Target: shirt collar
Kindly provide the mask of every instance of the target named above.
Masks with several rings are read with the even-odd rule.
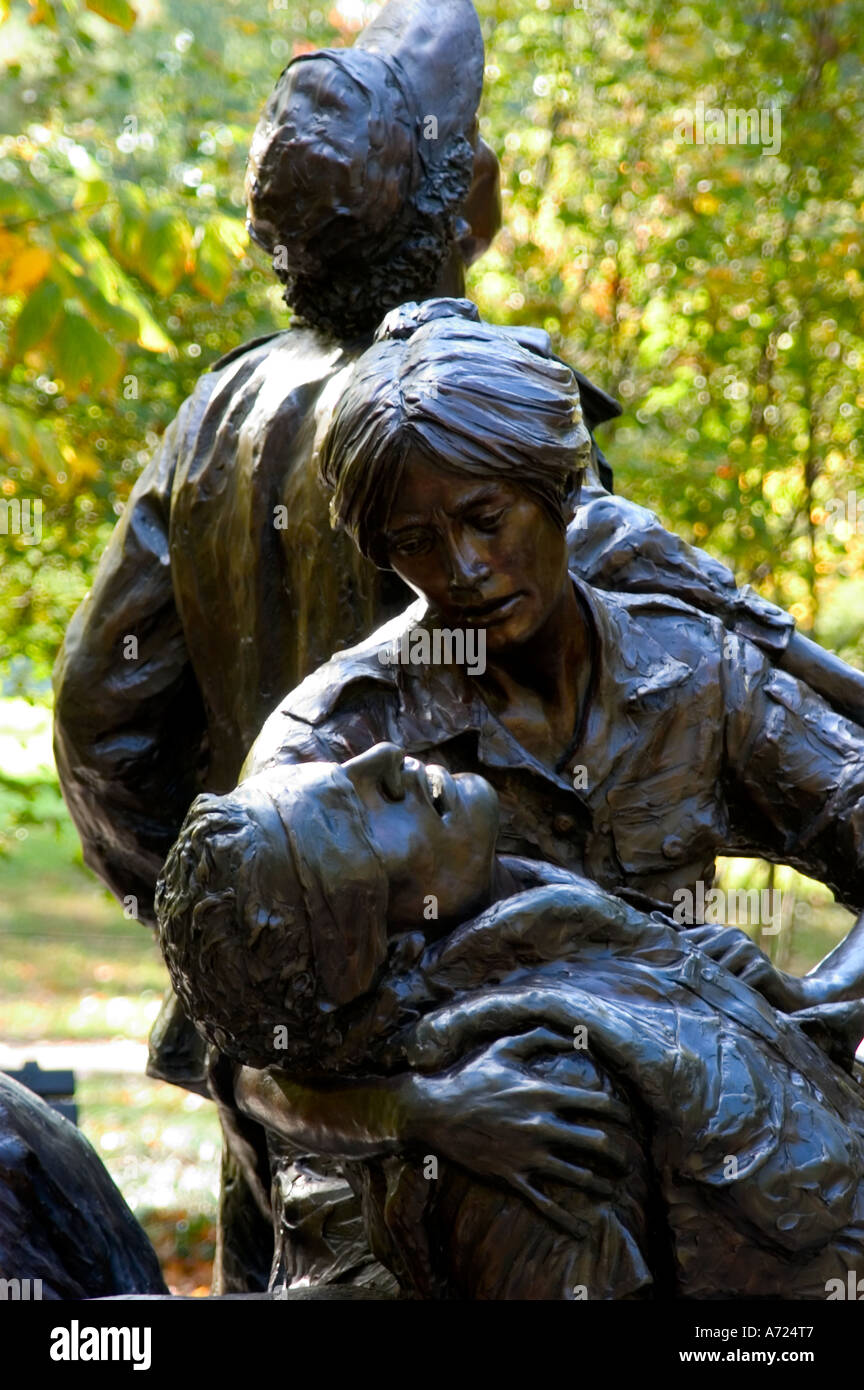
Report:
[[[523,768],[572,791],[570,780],[551,771],[525,750],[488,707],[475,683],[458,666],[394,665],[382,661],[379,654],[391,650],[408,629],[429,624],[427,605],[422,598],[358,645],[334,656],[290,694],[282,711],[315,726],[331,718],[352,688],[371,681],[398,696],[398,721],[406,751],[438,745],[471,731],[477,734],[480,761],[490,766]],[[652,604],[652,596],[617,595],[594,588],[570,572],[594,632],[594,666],[580,743],[574,748],[571,761],[587,763],[592,791],[601,786],[639,736],[639,709],[647,699],[682,684],[692,673],[692,667],[676,658],[641,625],[635,612]],[[675,602],[661,595],[653,601],[664,608]],[[684,604],[674,604],[685,615],[692,611]]]

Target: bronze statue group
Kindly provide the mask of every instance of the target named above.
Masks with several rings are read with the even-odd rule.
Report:
[[[174,988],[153,1035],[151,1072],[214,1097],[224,1132],[218,1292],[342,1285],[391,1298],[493,1300],[825,1298],[833,1282],[864,1273],[864,1099],[852,1065],[864,1028],[864,920],[803,980],[776,970],[744,933],[675,923],[673,894],[712,883],[716,855],[753,855],[802,869],[859,914],[864,906],[864,679],[796,633],[791,619],[611,490],[613,476],[593,434],[619,407],[554,353],[544,332],[485,324],[464,294],[464,268],[487,247],[500,222],[496,164],[476,126],[485,55],[470,0],[391,0],[351,49],[305,54],[284,71],[253,139],[248,182],[250,234],[271,254],[295,317],[285,331],[238,349],[200,379],[138,483],[65,642],[56,669],[56,755],[64,792],[91,867],[158,932]],[[386,660],[404,634],[482,633],[485,669]],[[138,660],[123,657],[127,635],[138,636]]]

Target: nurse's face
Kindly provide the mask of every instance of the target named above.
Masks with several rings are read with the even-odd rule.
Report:
[[[561,598],[568,581],[566,535],[543,506],[524,490],[493,478],[472,479],[442,470],[416,455],[406,462],[400,488],[381,540],[392,568],[439,613],[445,626],[452,628],[485,628],[487,652],[501,652],[525,642],[541,630]]]

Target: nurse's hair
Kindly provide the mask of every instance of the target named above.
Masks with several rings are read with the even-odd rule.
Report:
[[[318,448],[319,475],[331,494],[331,522],[349,533],[362,553],[384,569],[390,564],[384,534],[409,453],[444,471],[474,479],[490,478],[512,484],[534,497],[565,531],[591,452],[590,436],[583,422],[577,379],[569,367],[549,354],[546,336],[493,327],[481,321],[476,307],[467,300],[438,299],[406,304],[388,314],[379,327],[374,344],[358,359],[334,408]]]

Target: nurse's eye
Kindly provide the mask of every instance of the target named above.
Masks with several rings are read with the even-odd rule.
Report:
[[[483,532],[491,533],[497,530],[506,512],[506,508],[499,509],[475,514],[468,518],[469,525]]]
[[[391,556],[400,556],[406,558],[427,554],[432,547],[432,538],[426,533],[418,532],[400,536],[396,539],[389,542],[389,552]]]

